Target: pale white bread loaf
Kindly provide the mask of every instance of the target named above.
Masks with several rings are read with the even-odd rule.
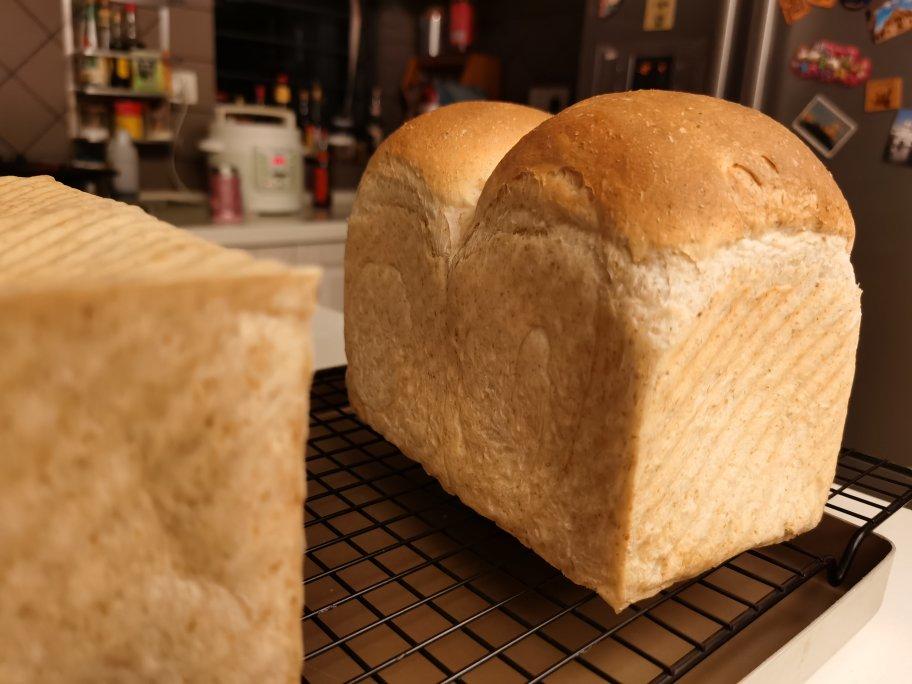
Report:
[[[833,475],[853,375],[861,297],[848,257],[855,229],[845,201],[826,169],[797,138],[761,113],[703,96],[648,91],[593,97],[542,123],[510,149],[486,183],[473,220],[447,270],[445,365],[452,374],[425,401],[445,396],[452,407],[444,424],[426,423],[427,444],[446,434],[440,454],[447,489],[508,530],[573,579],[594,589],[617,610],[747,549],[794,536],[818,523]],[[384,415],[379,430],[422,463],[424,453],[394,431],[400,417]],[[414,310],[419,301],[407,290],[402,296]],[[384,309],[383,295],[378,293],[373,306]]]
[[[303,445],[312,361],[309,325],[319,273],[313,269],[295,270],[212,245],[150,217],[139,209],[87,195],[42,178],[0,178],[0,399],[3,445],[0,461],[0,681],[176,681],[199,682],[299,681],[301,666]]]

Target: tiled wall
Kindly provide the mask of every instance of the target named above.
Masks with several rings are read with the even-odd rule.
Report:
[[[62,16],[60,0],[0,0],[0,157],[7,158],[22,153],[30,162],[64,162],[70,157],[70,150],[64,115],[66,107],[64,77],[65,62],[62,43]],[[184,0],[181,6],[170,9],[172,65],[176,68],[192,69],[198,73],[200,101],[188,111],[176,149],[177,166],[183,180],[192,187],[202,187],[204,174],[201,154],[197,150],[198,140],[206,134],[215,98],[215,80],[212,0]],[[141,181],[144,188],[170,187],[168,148],[144,149],[141,154]],[[149,47],[157,47],[158,36],[157,13],[150,9],[140,8],[138,18],[140,35]]]
[[[16,154],[24,154],[29,160],[56,162],[65,160],[68,155],[68,140],[64,121],[65,101],[61,31],[62,21],[59,0],[0,0],[0,156],[8,158]]]

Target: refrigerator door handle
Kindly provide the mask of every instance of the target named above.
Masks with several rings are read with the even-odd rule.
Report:
[[[741,103],[762,111],[765,95],[766,83],[772,51],[776,24],[777,0],[761,0],[754,5],[754,13],[751,19],[751,27],[756,27],[757,31],[752,31],[747,53],[744,80],[741,95]]]
[[[720,98],[724,97],[728,79],[734,33],[735,23],[739,8],[740,0],[722,0],[720,9],[717,33],[713,57],[709,93],[715,97]]]

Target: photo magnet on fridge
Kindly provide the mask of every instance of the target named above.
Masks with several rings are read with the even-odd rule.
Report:
[[[792,127],[808,144],[825,158],[832,158],[854,133],[857,128],[857,124],[827,98],[818,94],[813,98],[792,123]]]
[[[912,109],[899,109],[891,128],[884,157],[885,161],[896,164],[912,166]]]
[[[676,0],[646,0],[643,24],[643,31],[668,31],[673,29],[675,23],[676,5]]]
[[[806,0],[778,0],[785,22],[790,25],[798,21],[808,15],[811,11],[811,7]]]
[[[869,80],[866,85],[865,96],[865,112],[876,112],[900,109],[902,102],[903,79],[898,77]]]
[[[912,0],[874,0],[866,10],[869,28],[874,43],[880,43],[912,30]]]

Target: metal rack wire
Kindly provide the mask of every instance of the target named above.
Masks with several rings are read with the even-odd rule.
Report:
[[[841,452],[837,474],[827,507],[856,519],[859,527],[839,553],[821,553],[798,540],[747,552],[616,615],[596,594],[572,583],[506,533],[447,494],[423,470],[356,417],[348,404],[343,367],[317,372],[313,386],[307,464],[309,495],[304,511],[308,545],[305,563],[305,681],[543,681],[672,681],[682,676],[811,578],[825,572],[832,583],[842,582],[863,539],[880,523],[912,499],[912,470],[848,450]]]

